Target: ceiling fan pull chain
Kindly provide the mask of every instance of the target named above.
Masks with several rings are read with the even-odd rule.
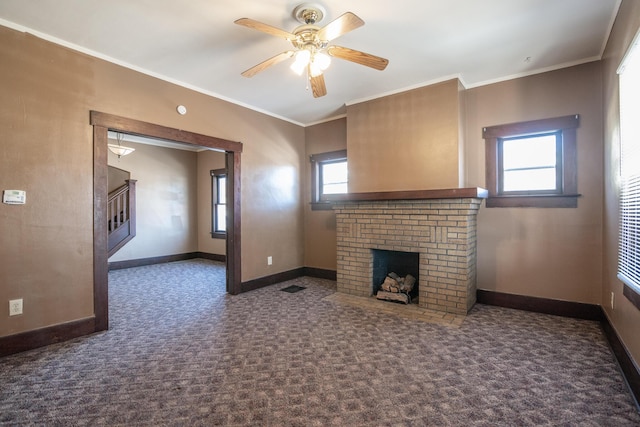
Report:
[[[307,65],[306,72],[306,88],[305,86],[306,91],[309,91],[310,85],[310,79],[309,68]]]

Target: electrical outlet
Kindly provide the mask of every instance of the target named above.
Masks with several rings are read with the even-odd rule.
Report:
[[[610,303],[611,309],[614,309],[614,296],[615,296],[614,292],[611,292],[611,296]]]
[[[268,256],[267,259],[267,265],[272,265],[272,256]]]
[[[23,312],[23,298],[19,298],[21,299],[9,300],[9,316],[13,316],[22,314]]]

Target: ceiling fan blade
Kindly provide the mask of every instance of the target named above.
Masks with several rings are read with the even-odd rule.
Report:
[[[359,51],[339,46],[329,46],[327,49],[327,53],[331,56],[346,60],[370,67],[379,70],[384,70],[389,62],[387,59],[383,58]]]
[[[324,96],[327,94],[326,87],[323,75],[319,73],[319,75],[314,77],[309,74],[309,77],[313,95],[315,99],[316,98]]]
[[[268,59],[241,73],[245,77],[252,77],[256,74],[264,70],[269,67],[285,60],[292,57],[294,53],[293,51],[286,51],[272,57]]]
[[[290,41],[295,40],[296,36],[289,32],[249,18],[241,18],[233,22],[236,24],[257,30],[268,34],[286,39]]]
[[[350,12],[346,12],[319,30],[318,29],[317,35],[321,41],[330,41],[365,24],[361,18]]]

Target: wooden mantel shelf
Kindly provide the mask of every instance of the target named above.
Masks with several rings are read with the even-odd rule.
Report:
[[[437,199],[472,198],[488,198],[488,190],[477,187],[471,187],[469,188],[439,189],[429,190],[388,191],[384,192],[371,192],[353,193],[326,195],[327,200],[331,202],[373,201],[396,200],[414,200]]]

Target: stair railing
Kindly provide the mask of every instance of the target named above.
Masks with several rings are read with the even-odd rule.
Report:
[[[108,217],[109,253],[112,254],[135,236],[135,186],[136,180],[125,180],[125,184],[109,194],[107,207]],[[117,241],[114,241],[113,237],[117,237]],[[116,231],[119,234],[115,235]]]

